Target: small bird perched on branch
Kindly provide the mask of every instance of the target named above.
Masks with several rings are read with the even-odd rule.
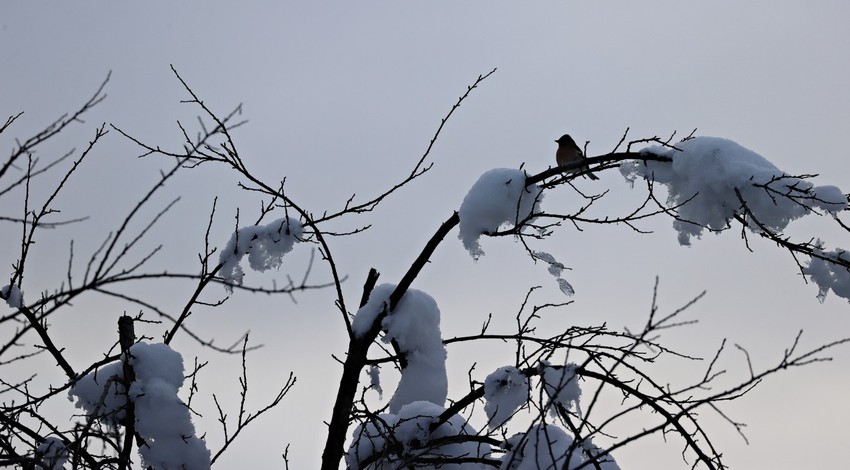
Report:
[[[570,163],[581,161],[586,159],[581,149],[569,134],[565,134],[555,141],[559,144],[556,154],[556,161],[558,166],[563,166]],[[598,180],[599,178],[592,173],[585,173],[591,180]],[[584,166],[578,170],[587,171],[590,167]]]

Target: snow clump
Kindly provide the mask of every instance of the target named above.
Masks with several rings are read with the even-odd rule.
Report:
[[[189,410],[177,394],[184,381],[182,356],[165,344],[137,343],[130,348],[129,364],[133,367],[136,378],[127,391],[121,383],[123,375],[123,365],[121,361],[111,363],[80,378],[69,392],[69,398],[76,401],[77,407],[83,408],[90,417],[99,419],[108,425],[115,426],[126,417],[126,403],[128,396],[135,406],[135,428],[145,443],[138,449],[146,467],[161,470],[180,468],[186,470],[208,470],[210,466],[210,453],[202,439],[196,437]]]
[[[569,452],[573,439],[563,430],[556,426],[543,423],[532,426],[528,433],[518,433],[508,439],[507,443],[510,449],[503,457],[500,470],[527,470],[550,469],[573,469],[582,464],[581,453],[578,449]]]
[[[484,384],[485,412],[488,418],[488,427],[493,430],[505,424],[521,406],[525,404],[528,399],[529,391],[529,380],[518,368],[511,366],[506,366],[498,369],[486,377]]]
[[[384,334],[382,341],[389,343],[394,340],[407,361],[407,366],[403,369],[399,385],[389,403],[390,413],[398,413],[402,406],[417,401],[425,400],[442,407],[447,396],[446,350],[442,342],[440,327],[440,311],[435,301],[430,295],[415,289],[408,289],[394,310],[384,317],[381,324]],[[389,297],[397,286],[390,284],[381,284],[373,289],[366,304],[357,313],[352,323],[352,329],[357,337],[362,337],[369,331],[381,312],[389,302]]]
[[[543,190],[537,185],[526,187],[526,173],[520,170],[499,168],[487,171],[474,183],[464,199],[459,210],[459,237],[464,246],[473,258],[477,259],[485,253],[479,244],[480,235],[496,232],[501,226],[516,224],[538,212]]]
[[[728,228],[730,220],[736,215],[743,215],[743,208],[738,196],[738,192],[756,220],[768,229],[779,233],[793,220],[809,214],[814,210],[822,210],[833,214],[848,208],[847,197],[835,186],[816,186],[805,180],[788,175],[762,156],[732,141],[714,137],[696,137],[676,144],[677,149],[661,146],[646,147],[642,152],[671,158],[673,162],[634,161],[621,165],[621,173],[632,182],[638,177],[664,184],[668,190],[668,206],[676,208],[679,218],[673,222],[680,245],[690,245],[692,237],[700,238],[705,228],[718,232]]]
[[[37,468],[48,470],[63,470],[68,457],[67,449],[62,440],[54,436],[50,436],[40,443],[36,449],[36,457],[40,460],[40,464]]]
[[[238,229],[232,236],[220,254],[221,269],[219,274],[225,279],[227,290],[232,290],[232,285],[242,285],[244,272],[240,264],[241,260],[247,253],[251,269],[262,272],[272,268],[279,268],[282,262],[282,257],[292,249],[294,244],[303,238],[303,227],[298,219],[288,218],[280,218],[264,226],[251,226]]]
[[[5,299],[8,306],[12,308],[22,308],[24,304],[23,299],[23,294],[21,290],[15,285],[7,285],[0,288],[0,298]]]
[[[818,286],[819,292],[817,297],[820,302],[824,301],[829,291],[832,290],[834,294],[846,299],[850,300],[850,269],[844,267],[824,259],[825,258],[845,263],[850,263],[850,254],[845,250],[839,248],[831,251],[824,251],[822,242],[818,239],[815,244],[814,253],[817,256],[812,256],[807,266],[804,267],[803,273],[809,276],[810,280]]]
[[[541,379],[545,390],[552,401],[569,410],[574,402],[578,408],[578,406],[581,390],[578,384],[578,379],[576,375],[577,365],[572,363],[562,366],[552,366],[546,361],[541,361],[539,365]]]
[[[527,433],[518,433],[509,438],[506,443],[509,450],[502,458],[501,470],[524,470],[557,469],[572,470],[578,468],[609,470],[620,470],[619,466],[610,454],[600,455],[603,451],[596,446],[590,441],[586,440],[574,445],[572,437],[558,426],[542,423],[531,427]]]
[[[477,432],[459,415],[454,415],[431,432],[431,426],[446,409],[427,401],[416,401],[405,405],[397,413],[381,414],[375,419],[360,425],[354,430],[352,442],[345,456],[347,467],[352,470],[383,470],[407,468],[413,458],[436,460],[434,465],[415,465],[416,469],[467,470],[482,470],[490,468],[473,462],[440,464],[440,460],[481,458],[489,456],[490,450],[488,444],[460,439],[446,439],[454,436],[476,436]],[[366,466],[362,466],[362,462],[377,454],[387,451],[391,446],[394,451],[387,453]],[[449,442],[439,445],[428,445],[428,443],[439,439],[445,439]]]

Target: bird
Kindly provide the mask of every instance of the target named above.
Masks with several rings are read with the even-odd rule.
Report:
[[[586,159],[581,149],[569,134],[565,134],[557,140],[554,141],[559,144],[556,154],[556,161],[558,166],[563,166],[574,162],[581,161]],[[585,173],[591,180],[598,180],[599,178],[592,173]],[[577,170],[585,171],[589,170],[589,166],[584,166]]]

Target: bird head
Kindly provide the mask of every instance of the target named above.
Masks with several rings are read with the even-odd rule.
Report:
[[[560,144],[561,145],[569,145],[578,147],[577,146],[577,145],[573,139],[569,134],[564,134],[564,135],[559,138],[560,139],[555,140],[555,142]]]

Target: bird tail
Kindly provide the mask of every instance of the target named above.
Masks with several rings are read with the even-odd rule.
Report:
[[[581,171],[586,172],[588,172],[584,174],[592,180],[599,180],[599,177],[589,171],[589,166],[585,166],[581,168]]]

